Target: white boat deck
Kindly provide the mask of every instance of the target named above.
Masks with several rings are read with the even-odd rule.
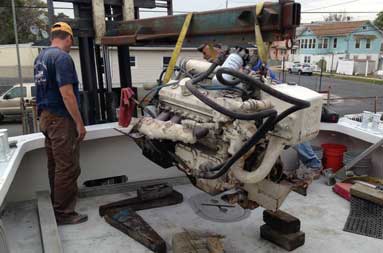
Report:
[[[383,240],[375,239],[342,231],[349,212],[349,202],[334,194],[331,189],[319,180],[310,186],[307,198],[292,192],[284,203],[281,209],[301,219],[301,228],[306,234],[306,240],[305,244],[293,252],[348,252],[381,252],[383,247]],[[253,210],[250,217],[242,221],[233,223],[218,223],[205,220],[196,215],[188,203],[189,197],[201,192],[191,185],[181,185],[174,188],[184,194],[185,201],[181,204],[174,206],[141,211],[139,213],[164,239],[168,245],[168,249],[171,249],[172,235],[185,229],[189,230],[208,231],[226,236],[224,240],[226,252],[231,253],[272,252],[287,252],[265,240],[260,239],[260,227],[263,223],[262,218],[263,208]],[[64,252],[69,253],[88,253],[107,252],[116,253],[123,252],[142,253],[150,251],[126,235],[107,224],[98,214],[98,207],[103,204],[134,196],[136,193],[122,193],[110,195],[84,198],[79,200],[78,211],[89,215],[89,221],[83,224],[58,227]],[[36,207],[33,202],[26,202],[11,205],[6,211],[3,220],[8,235],[11,252],[24,253],[41,253],[42,251]]]

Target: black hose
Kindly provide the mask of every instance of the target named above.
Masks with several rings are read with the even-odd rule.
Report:
[[[251,114],[245,113],[240,113],[232,111],[220,105],[204,95],[192,84],[192,80],[186,83],[186,86],[191,93],[200,100],[204,103],[220,113],[232,118],[236,119],[245,120],[256,120],[264,118],[270,116],[274,111],[275,110],[269,109],[265,110]]]
[[[197,175],[198,178],[207,179],[216,179],[224,175],[230,168],[234,163],[244,155],[266,135],[274,126],[277,113],[274,109],[273,112],[267,120],[261,126],[253,136],[242,146],[240,150],[235,153],[231,158],[224,163],[213,168],[209,170],[209,172],[203,172],[199,175]],[[212,175],[210,172],[219,170],[218,172]]]
[[[218,65],[218,63],[213,63],[206,72],[200,74],[191,80],[193,85],[194,84],[195,84],[205,79],[215,70]]]
[[[258,80],[255,79],[245,74],[235,70],[228,68],[221,68],[219,69],[218,69],[216,74],[218,81],[222,83],[223,85],[227,85],[230,86],[230,82],[228,82],[223,78],[223,74],[228,74],[238,78],[239,79],[243,82],[247,84],[255,86],[258,88],[275,97],[291,104],[299,106],[301,110],[310,106],[310,102],[296,98],[290,96],[276,90]]]

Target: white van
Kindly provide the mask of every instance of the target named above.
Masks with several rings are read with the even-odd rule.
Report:
[[[3,94],[0,97],[0,122],[6,117],[12,117],[21,115],[20,102],[20,98],[22,94],[23,94],[25,102],[27,105],[36,95],[36,88],[34,83],[24,83],[22,91],[19,84],[15,85]],[[26,108],[29,110],[32,108]]]

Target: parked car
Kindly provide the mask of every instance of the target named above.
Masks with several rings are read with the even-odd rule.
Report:
[[[12,117],[21,115],[20,102],[21,95],[23,94],[26,104],[32,100],[36,95],[36,88],[34,83],[23,83],[23,89],[21,89],[20,85],[15,85],[0,96],[0,122],[6,117]],[[31,108],[29,107],[26,109],[31,110]]]
[[[296,73],[301,75],[302,74],[312,75],[312,74],[315,69],[315,67],[307,63],[303,64],[297,63],[299,64],[295,64],[290,68],[288,68],[288,72],[291,73]]]

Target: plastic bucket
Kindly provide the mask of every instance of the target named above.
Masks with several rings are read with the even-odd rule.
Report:
[[[323,165],[325,169],[331,168],[334,172],[338,171],[339,169],[343,167],[344,152],[347,151],[347,147],[343,145],[339,144],[332,144],[328,143],[330,144],[323,144],[321,145],[323,149]]]

